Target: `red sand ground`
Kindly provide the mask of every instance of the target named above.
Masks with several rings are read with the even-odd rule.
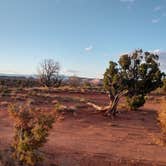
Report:
[[[131,165],[166,165],[166,147],[155,145],[154,138],[160,136],[160,130],[158,125],[156,112],[160,107],[160,103],[156,103],[149,101],[145,105],[140,111],[135,112],[122,110],[114,120],[108,118],[99,113],[95,113],[94,109],[85,105],[77,111],[77,116],[73,116],[71,113],[64,116],[64,120],[59,120],[55,123],[45,146],[42,150],[46,154],[45,166],[50,165],[67,166],[88,166]],[[40,103],[37,105],[48,110],[49,111],[55,107],[50,103],[54,99],[54,95],[65,97],[79,97],[91,100],[99,104],[105,104],[108,102],[106,94],[87,94],[62,92],[60,93],[52,94],[52,98],[47,97],[44,101],[42,97],[33,98]],[[0,106],[0,149],[7,148],[11,142],[13,134],[12,122],[10,119],[6,110],[7,106]],[[12,101],[12,99],[8,97],[1,97],[0,102],[5,101]],[[75,101],[64,101],[64,104],[72,105],[77,104]]]

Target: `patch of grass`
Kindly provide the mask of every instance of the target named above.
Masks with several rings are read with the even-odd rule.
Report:
[[[74,115],[72,116],[76,116],[76,112],[77,108],[76,106],[66,106],[60,103],[56,103],[58,104],[55,104],[55,113],[56,117],[58,117],[67,113],[70,113]]]
[[[55,110],[57,114],[59,114],[63,112],[67,107],[58,102],[58,103],[55,104]]]

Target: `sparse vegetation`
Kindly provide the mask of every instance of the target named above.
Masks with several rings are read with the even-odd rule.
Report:
[[[54,122],[54,118],[55,117],[50,114],[46,114],[40,110],[39,110],[32,108],[28,105],[18,105],[14,104],[16,105],[10,105],[8,110],[10,114],[14,121],[14,127],[15,131],[14,140],[12,145],[13,151],[12,155],[14,159],[18,162],[18,166],[20,165],[34,166],[42,160],[42,156],[40,150],[39,152],[39,148],[43,146],[45,142],[46,143],[49,132],[50,128],[51,129]]]
[[[11,91],[10,90],[7,86],[2,86],[0,89],[0,94],[2,97],[9,96]]]
[[[166,0],[0,0],[0,116],[0,166],[166,166],[166,29]]]
[[[49,59],[44,61],[41,65],[39,71],[40,83],[37,78],[6,78],[0,78],[0,109],[0,115],[2,118],[1,124],[7,122],[3,126],[1,132],[8,136],[6,129],[10,129],[13,125],[12,123],[8,121],[7,106],[11,103],[8,109],[9,113],[13,119],[14,124],[14,133],[12,144],[5,145],[5,150],[0,150],[0,165],[9,166],[34,166],[47,165],[49,159],[57,162],[56,155],[61,147],[65,145],[65,149],[69,155],[68,142],[71,143],[69,150],[74,141],[76,147],[80,147],[80,141],[85,145],[84,139],[93,143],[95,147],[102,143],[103,148],[107,148],[104,146],[114,146],[114,141],[123,145],[123,139],[135,139],[140,142],[143,140],[142,147],[151,146],[151,141],[149,144],[149,135],[156,139],[155,144],[166,145],[166,104],[161,105],[161,109],[159,112],[158,119],[160,123],[162,133],[162,137],[159,139],[160,130],[157,131],[156,108],[151,108],[166,102],[165,91],[165,82],[164,74],[159,70],[158,55],[140,50],[137,50],[129,54],[122,55],[117,63],[111,61],[104,75],[104,80],[96,79],[82,78],[74,76],[70,77],[64,77],[63,84],[60,72],[59,63]],[[144,105],[147,99],[148,112],[143,106],[140,113],[135,111],[128,112],[125,110],[135,110]],[[48,143],[47,140],[51,129],[56,118],[57,124],[50,135]],[[3,138],[0,134],[0,146],[3,145]],[[102,117],[101,114],[108,116],[112,115],[112,120],[106,117]],[[103,140],[100,133],[108,136],[109,142],[105,136]],[[157,135],[148,132],[149,128],[157,134]],[[148,134],[148,139],[143,136]],[[119,110],[119,116],[115,117]],[[109,99],[105,95],[107,92]],[[10,140],[13,135],[9,135]],[[139,128],[142,132],[138,133]],[[136,143],[132,140],[129,141]],[[119,136],[119,130],[121,134]],[[109,104],[105,106],[108,102]],[[71,140],[72,135],[73,139]]]

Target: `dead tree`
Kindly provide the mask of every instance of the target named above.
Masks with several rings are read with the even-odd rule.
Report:
[[[45,59],[40,65],[39,69],[38,70],[39,79],[42,85],[47,87],[51,87],[56,86],[56,87],[60,86],[62,81],[62,78],[59,74],[60,70],[60,66],[58,62],[57,62],[52,59]]]

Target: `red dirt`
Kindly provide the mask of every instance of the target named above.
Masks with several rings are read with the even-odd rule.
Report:
[[[59,120],[55,123],[45,146],[42,150],[46,154],[45,166],[53,163],[62,166],[91,166],[124,165],[166,165],[166,147],[155,145],[154,138],[160,136],[160,130],[158,126],[156,110],[160,108],[160,103],[153,103],[149,101],[145,105],[140,111],[128,111],[122,110],[115,119],[112,119],[105,117],[100,113],[95,113],[94,109],[84,104],[77,112],[77,117],[70,114],[64,115],[64,120]],[[91,94],[60,92],[62,93],[51,94],[53,97],[46,97],[42,104],[43,97],[33,97],[37,103],[36,106],[44,108],[48,111],[54,110],[54,105],[50,103],[54,99],[54,95],[62,97],[71,97],[69,98],[77,97],[87,99],[99,104],[105,105],[108,101],[107,96],[103,94]],[[0,145],[1,149],[7,148],[11,142],[13,134],[12,123],[6,110],[6,106],[0,106]],[[76,101],[64,101],[63,103],[67,105],[72,105],[77,104]],[[13,101],[9,98],[4,98],[0,97],[0,102],[5,101]]]

